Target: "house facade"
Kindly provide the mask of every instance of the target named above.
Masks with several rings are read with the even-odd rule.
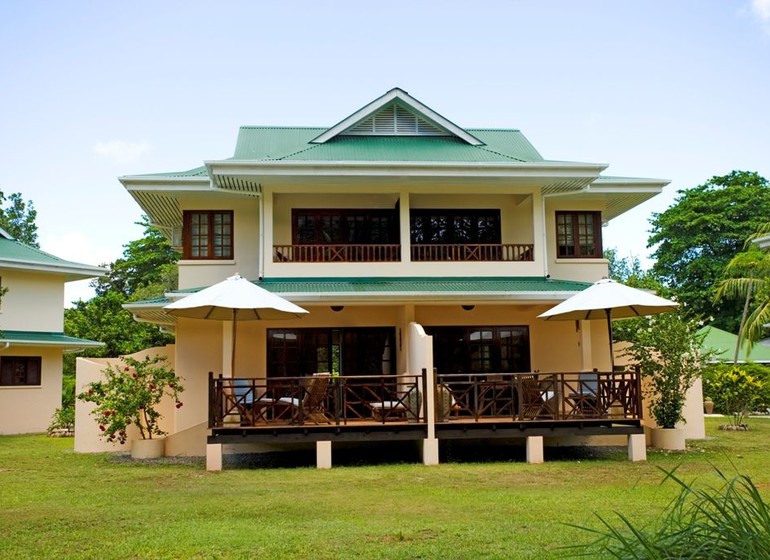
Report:
[[[66,282],[102,276],[106,271],[102,268],[67,261],[17,241],[0,228],[0,284],[5,291],[0,309],[0,434],[11,434],[44,432],[50,423],[55,409],[61,406],[62,386],[62,353],[102,345],[98,342],[65,336],[63,330],[64,286]]]
[[[397,87],[330,127],[241,127],[233,158],[207,161],[190,171],[120,177],[120,181],[145,212],[179,249],[179,291],[164,298],[127,305],[137,319],[154,323],[177,333],[173,359],[178,373],[186,379],[185,406],[173,412],[174,434],[168,439],[178,453],[207,454],[209,468],[221,468],[222,454],[244,445],[263,450],[295,445],[315,445],[319,465],[329,465],[334,443],[408,438],[421,443],[426,464],[438,460],[441,439],[504,437],[525,439],[533,462],[542,454],[543,438],[582,439],[613,433],[628,442],[633,458],[643,456],[643,415],[637,372],[611,371],[606,326],[602,321],[544,322],[536,316],[609,273],[603,255],[602,225],[659,193],[668,181],[602,175],[608,165],[544,159],[519,130],[462,128]],[[230,364],[233,326],[227,322],[175,318],[162,309],[170,302],[237,273],[310,311],[302,320],[238,322],[235,367]],[[318,411],[301,408],[313,391],[305,380],[320,372],[329,372]],[[81,450],[101,449],[93,442],[82,443]],[[306,421],[320,411],[328,421]],[[579,376],[593,371],[593,381]]]

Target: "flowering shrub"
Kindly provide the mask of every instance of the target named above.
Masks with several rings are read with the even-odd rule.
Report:
[[[103,370],[106,379],[88,384],[85,391],[78,395],[78,399],[96,404],[96,408],[91,412],[99,424],[101,437],[111,442],[126,443],[126,427],[132,424],[138,428],[142,439],[152,439],[153,435],[161,436],[166,434],[157,426],[161,415],[155,408],[166,394],[174,400],[178,409],[184,404],[179,400],[179,394],[184,390],[173,369],[167,366],[165,356],[157,356],[153,358],[147,357],[141,361],[128,357],[121,357],[124,366],[112,365]]]
[[[718,370],[705,381],[707,393],[711,396],[717,408],[730,416],[732,425],[737,427],[744,425],[751,408],[758,399],[763,388],[763,381],[755,376],[750,375],[743,367],[734,366],[727,370]]]

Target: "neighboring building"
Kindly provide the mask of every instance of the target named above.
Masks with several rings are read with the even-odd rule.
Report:
[[[438,441],[444,438],[526,437],[535,461],[544,436],[573,438],[612,433],[633,439],[633,457],[640,458],[641,406],[635,374],[611,376],[605,322],[543,322],[537,315],[608,274],[601,226],[661,192],[666,180],[602,176],[607,164],[545,160],[519,130],[462,128],[396,87],[331,127],[241,127],[233,158],[209,161],[190,171],[120,177],[121,182],[145,212],[181,251],[178,294],[126,306],[140,319],[176,331],[175,367],[186,380],[185,407],[173,412],[173,452],[197,454],[209,451],[209,468],[217,468],[223,443],[252,443],[272,447],[300,442],[318,446],[319,464],[329,464],[331,441],[410,439],[422,441],[426,463],[438,460]],[[219,322],[171,317],[162,309],[168,302],[237,273],[309,310],[306,319],[279,322],[255,321],[238,323],[236,377],[249,378],[248,403],[228,400],[238,390],[230,386],[230,327]],[[283,413],[279,407],[311,393],[295,380],[324,370],[341,376],[330,383],[321,408],[333,424],[309,424],[301,412]],[[576,374],[595,368],[603,372],[599,384],[606,396]],[[105,448],[84,439],[75,447],[83,451]],[[228,424],[236,411],[246,426]],[[593,389],[594,399],[574,396]],[[441,386],[438,393],[423,388]]]
[[[51,421],[54,411],[61,406],[62,386],[62,357],[64,352],[103,345],[98,342],[70,337],[63,335],[64,284],[70,281],[102,276],[106,271],[102,268],[67,261],[15,240],[5,231],[0,228],[0,285],[6,290],[0,310],[0,434],[44,432]]]
[[[723,362],[733,362],[735,358],[735,351],[738,341],[738,336],[712,326],[706,326],[699,330],[698,333],[705,336],[702,344],[703,349],[715,352],[714,361]],[[742,340],[740,346],[736,361],[740,363],[751,362],[765,364],[770,364],[770,348],[760,343],[754,344],[747,353],[748,344],[746,340]]]

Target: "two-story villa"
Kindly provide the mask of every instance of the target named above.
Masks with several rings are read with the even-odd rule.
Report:
[[[32,433],[45,431],[51,421],[54,411],[61,406],[63,353],[103,345],[98,342],[63,335],[64,283],[104,275],[106,271],[102,268],[68,261],[19,242],[0,228],[0,284],[5,292],[0,315],[0,434]]]
[[[297,444],[315,446],[320,467],[331,465],[331,447],[339,442],[414,440],[421,443],[426,464],[438,461],[441,439],[525,438],[532,461],[542,457],[543,439],[617,434],[628,439],[631,458],[643,458],[644,442],[637,372],[611,372],[606,325],[601,321],[544,322],[536,316],[609,273],[603,254],[602,225],[661,192],[666,180],[602,176],[607,165],[544,159],[519,130],[462,128],[397,87],[330,127],[241,127],[233,157],[182,172],[120,177],[121,182],[151,219],[181,250],[178,293],[128,306],[138,320],[151,322],[176,331],[175,367],[186,380],[185,407],[173,412],[176,452],[207,453],[209,468],[219,468],[229,445],[248,444],[268,449]],[[237,273],[310,311],[306,318],[283,321],[254,321],[238,323],[235,371],[230,371],[231,324],[197,319],[176,319],[164,311],[165,304]],[[588,382],[579,372],[598,370]]]

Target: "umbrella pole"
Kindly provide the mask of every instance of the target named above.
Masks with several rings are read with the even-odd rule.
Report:
[[[611,364],[610,373],[614,372],[614,358],[613,339],[613,335],[611,317],[611,309],[607,308],[609,309],[605,309],[607,319],[608,333],[609,339],[610,361]]]
[[[234,378],[235,376],[235,366],[236,336],[237,332],[236,325],[236,310],[233,308],[232,330],[232,334],[231,361],[231,377]]]

